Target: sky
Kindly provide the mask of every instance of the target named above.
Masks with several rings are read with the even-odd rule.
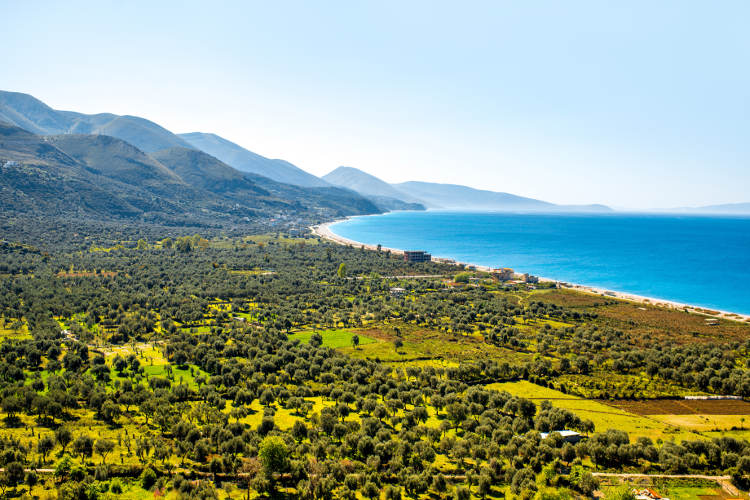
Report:
[[[0,16],[3,26],[0,48],[0,89],[30,93],[56,109],[138,115],[154,121],[174,132],[213,132],[267,157],[283,158],[318,176],[342,165],[357,167],[392,183],[413,180],[463,184],[567,204],[602,203],[621,208],[679,207],[750,201],[750,3],[745,1],[511,2],[372,1],[276,2],[33,1],[0,0]]]

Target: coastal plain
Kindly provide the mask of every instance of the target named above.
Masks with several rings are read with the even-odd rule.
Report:
[[[45,472],[65,466],[100,474],[96,488],[115,488],[141,498],[192,474],[216,488],[221,498],[246,498],[246,484],[234,474],[251,467],[259,447],[280,438],[291,460],[270,486],[262,469],[241,473],[253,478],[251,498],[272,490],[291,497],[308,497],[305,480],[296,478],[321,461],[353,470],[350,485],[363,492],[369,474],[391,488],[428,476],[444,479],[450,492],[469,490],[469,498],[522,496],[524,491],[607,492],[608,483],[592,474],[622,472],[724,476],[730,464],[709,465],[706,457],[694,462],[679,462],[685,447],[739,446],[748,436],[744,400],[688,400],[684,398],[747,396],[748,323],[719,318],[710,325],[702,314],[557,287],[554,282],[503,281],[485,271],[443,262],[408,263],[394,252],[331,243],[317,237],[270,234],[253,237],[205,236],[102,241],[50,257],[21,246],[5,247],[10,277],[0,283],[23,300],[6,303],[0,326],[1,346],[25,364],[19,373],[4,361],[2,373],[15,373],[20,382],[6,382],[0,438],[11,447],[22,446],[28,465]],[[358,449],[393,457],[387,448],[409,440],[423,453],[401,480],[391,465],[382,465]],[[71,482],[40,471],[38,483],[27,488],[36,496]],[[521,447],[547,460],[521,488],[518,479],[537,466],[514,458]],[[55,322],[43,323],[27,305],[38,303],[41,291]],[[555,437],[561,430],[581,437],[573,449]],[[54,441],[60,428],[70,431],[74,444]],[[382,446],[370,449],[362,429],[380,429],[370,437]],[[140,294],[112,295],[126,283]],[[420,499],[440,494],[429,481]],[[53,344],[38,358],[31,346]],[[484,486],[466,480],[481,473]],[[709,479],[705,491],[721,489]],[[153,472],[160,484],[143,481]],[[52,440],[52,452],[37,443]],[[334,486],[343,495],[349,486]]]

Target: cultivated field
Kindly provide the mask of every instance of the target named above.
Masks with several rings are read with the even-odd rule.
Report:
[[[697,439],[699,435],[681,427],[646,416],[638,415],[610,406],[599,401],[580,398],[525,381],[496,383],[485,386],[490,389],[505,391],[518,396],[530,399],[539,405],[544,400],[549,400],[554,406],[566,409],[571,411],[583,419],[588,419],[594,422],[596,432],[602,432],[608,429],[615,429],[627,432],[633,441],[640,437],[648,437],[654,440],[668,441],[672,440],[678,442],[683,439]]]
[[[638,415],[737,415],[750,416],[750,402],[739,400],[697,400],[675,399],[628,401],[623,400],[615,401],[608,401],[605,403]]]
[[[725,341],[729,339],[743,341],[747,339],[750,332],[750,325],[735,321],[721,319],[714,325],[708,324],[704,315],[689,313],[684,311],[578,293],[572,290],[539,290],[531,294],[534,300],[589,312],[596,312],[601,323],[633,333],[645,343],[658,339],[668,339],[676,343],[707,343],[719,340]]]

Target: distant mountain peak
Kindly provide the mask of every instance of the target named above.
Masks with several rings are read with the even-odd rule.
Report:
[[[411,202],[419,202],[407,194],[398,190],[388,183],[368,173],[356,168],[348,166],[341,166],[322,177],[325,180],[329,183],[354,190],[364,195],[377,196],[384,196]]]

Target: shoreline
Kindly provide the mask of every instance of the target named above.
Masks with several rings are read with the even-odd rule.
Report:
[[[687,312],[704,316],[708,319],[713,318],[722,319],[744,323],[750,323],[750,314],[743,314],[697,306],[669,300],[650,297],[624,292],[620,292],[593,286],[571,283],[544,277],[539,277],[539,281],[556,283],[559,288],[577,291],[582,293],[632,302],[639,304],[649,305]],[[341,245],[351,245],[377,251],[377,245],[367,244],[346,238],[336,234],[329,227],[334,224],[348,220],[352,217],[347,217],[340,219],[316,225],[309,227],[313,235]],[[471,266],[480,271],[488,272],[492,269],[487,266],[481,266],[469,263],[459,262],[449,258],[434,257],[438,262],[451,263],[457,266]],[[403,255],[403,249],[392,248],[381,246],[381,251],[389,251],[393,254]]]

